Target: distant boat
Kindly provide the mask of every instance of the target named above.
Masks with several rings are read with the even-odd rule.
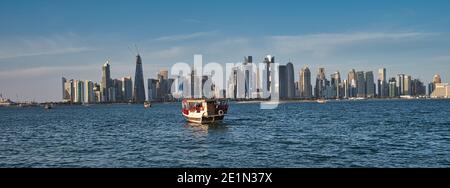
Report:
[[[144,104],[144,108],[150,108],[151,107],[151,103],[149,101],[145,101]]]
[[[316,101],[320,104],[324,104],[327,103],[327,100],[323,99],[319,99]]]
[[[45,104],[44,108],[47,109],[52,109],[54,107],[50,104]]]

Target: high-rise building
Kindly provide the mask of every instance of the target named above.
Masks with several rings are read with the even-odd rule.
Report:
[[[338,71],[333,74],[331,74],[330,79],[331,77],[330,88],[330,98],[340,98],[342,96],[341,91],[341,82],[340,73]]]
[[[357,80],[356,73],[355,69],[352,69],[348,74],[348,92],[348,98],[352,98],[357,97]]]
[[[375,97],[375,89],[374,76],[372,71],[368,71],[365,73],[366,89],[366,96],[369,98],[371,98]]]
[[[143,103],[145,100],[145,91],[143,71],[142,64],[142,60],[139,54],[137,54],[136,59],[135,80],[134,78],[133,100],[133,102],[136,103]]]
[[[67,99],[68,98],[69,98],[67,94],[66,96],[65,88],[65,84],[67,81],[68,80],[64,77],[62,77],[62,88],[61,86],[62,90],[62,99],[66,101]]]
[[[398,95],[398,92],[397,85],[395,77],[394,77],[390,79],[389,82],[389,94],[388,96],[392,98],[395,97],[399,96]]]
[[[247,99],[251,98],[252,91],[252,77],[253,79],[252,72],[252,56],[246,56],[248,57],[244,57],[244,62],[241,68],[243,72],[244,80],[244,95],[243,97]]]
[[[264,85],[264,86],[269,93],[272,93],[272,84],[273,78],[271,76],[273,69],[272,71],[271,64],[275,64],[275,57],[271,55],[267,55],[264,59],[264,62],[266,66],[265,69],[265,74],[263,76],[266,78],[262,79],[266,82],[262,84]]]
[[[359,71],[357,72],[356,73],[356,81],[357,93],[357,97],[366,97],[366,84],[365,75],[363,71]]]
[[[377,91],[378,97],[387,97],[389,94],[388,90],[389,86],[387,85],[388,83],[386,79],[386,68],[380,68],[378,72],[378,87]]]
[[[422,96],[426,95],[426,88],[424,84],[418,79],[414,79],[413,81],[412,79],[411,90],[411,95],[414,96]]]
[[[133,98],[132,92],[133,94],[133,86],[131,76],[127,76],[129,77],[124,77],[121,79],[122,83],[122,87],[123,99],[125,102],[129,102],[132,101],[132,96]]]
[[[156,79],[148,79],[148,99],[149,101],[153,101],[158,100],[158,90],[157,88],[158,84],[158,80]]]
[[[300,95],[301,98],[305,98],[308,99],[313,97],[312,92],[311,77],[311,73],[308,67],[306,65],[306,67],[301,69],[300,74],[299,88],[300,92],[299,91]]]
[[[63,97],[63,101],[66,102],[74,102],[74,84],[72,79],[70,80],[66,80],[64,77],[63,79],[63,91],[64,89]]]
[[[109,59],[102,67],[102,73],[101,90],[101,95],[102,93],[101,101],[104,102],[110,102],[111,79],[110,74],[110,68]]]
[[[88,80],[87,79],[84,83],[84,103],[94,103],[95,101],[94,84],[92,81]]]
[[[279,77],[279,91],[278,91],[280,99],[287,99],[288,95],[287,94],[288,90],[287,87],[287,69],[286,65],[279,65],[278,69],[279,73],[278,75]]]
[[[435,88],[434,90],[430,96],[432,98],[450,98],[450,86],[446,83],[437,83],[435,84]]]
[[[403,88],[404,88],[403,91],[403,95],[412,95],[411,88],[412,81],[412,77],[408,75],[404,77]]]
[[[77,103],[83,103],[84,101],[84,82],[80,80],[74,80],[74,102]]]
[[[404,95],[404,85],[405,75],[403,74],[398,74],[397,77],[397,85],[398,93],[397,91],[398,96]]]
[[[428,95],[431,95],[436,87],[435,85],[439,83],[441,83],[441,78],[439,74],[435,74],[437,75],[434,75],[433,80],[432,82],[428,84]]]
[[[319,70],[316,79],[315,93],[314,93],[316,98],[323,98],[325,97],[325,93],[326,83],[327,82],[325,74],[325,68],[319,68]]]
[[[292,98],[296,97],[295,92],[295,82],[294,67],[292,63],[290,61],[286,66],[286,73],[287,79],[286,77],[287,83],[287,98],[290,99],[294,99]]]
[[[101,99],[102,96],[101,89],[100,85],[96,83],[94,83],[94,89],[93,87],[94,94],[95,100],[94,98],[95,102],[102,102]]]
[[[349,86],[348,82],[347,80],[343,80],[343,93],[344,91],[343,96],[345,98],[349,98],[349,88],[348,90]]]
[[[124,94],[122,88],[123,88],[123,84],[122,79],[113,79],[113,84],[112,84],[114,89],[115,97],[115,102],[125,102],[124,99]]]

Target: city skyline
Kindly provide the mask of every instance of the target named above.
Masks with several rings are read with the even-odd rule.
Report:
[[[241,62],[242,57],[253,54],[253,58],[259,62],[267,54],[273,54],[281,64],[293,62],[295,80],[299,81],[299,69],[307,64],[311,72],[313,81],[319,67],[326,67],[328,76],[339,70],[343,79],[351,69],[373,71],[374,79],[377,83],[379,68],[387,68],[387,86],[390,78],[402,73],[418,78],[427,85],[435,74],[440,74],[444,83],[449,83],[450,57],[450,29],[446,26],[450,23],[449,2],[445,1],[424,2],[420,1],[404,1],[393,3],[388,1],[368,2],[351,1],[318,3],[290,1],[235,2],[235,3],[198,1],[190,2],[179,1],[173,5],[169,2],[138,2],[140,6],[123,2],[86,1],[76,2],[41,1],[37,2],[3,1],[0,7],[0,25],[3,29],[0,32],[0,93],[13,100],[61,101],[61,77],[76,78],[97,81],[101,79],[99,65],[109,57],[111,61],[111,77],[120,77],[124,75],[134,75],[134,54],[129,52],[128,47],[137,44],[142,51],[145,88],[151,75],[178,62],[186,62],[191,64],[193,54],[203,54],[206,62],[232,63]],[[78,14],[83,9],[84,15]],[[246,19],[240,19],[244,14]]]
[[[136,54],[136,68],[134,85],[130,76],[119,79],[112,79],[109,74],[111,70],[109,58],[102,66],[102,79],[100,84],[87,80],[82,80],[62,78],[62,98],[64,102],[75,103],[121,103],[125,102],[142,103],[146,100],[162,102],[194,97],[241,99],[271,99],[280,100],[304,99],[308,100],[315,99],[347,99],[370,98],[413,98],[417,97],[448,98],[448,90],[447,83],[442,83],[441,75],[434,75],[431,82],[427,84],[413,76],[403,73],[397,74],[397,77],[390,77],[387,83],[387,68],[378,68],[378,78],[374,78],[374,71],[366,71],[351,69],[348,73],[347,79],[338,71],[331,73],[328,78],[326,68],[322,67],[317,70],[316,82],[314,86],[314,93],[312,93],[311,73],[307,65],[299,69],[299,79],[295,80],[295,68],[291,61],[285,64],[274,61],[276,56],[268,55],[259,63],[253,61],[253,56],[246,56],[241,63],[230,65],[231,70],[228,74],[220,73],[224,78],[210,77],[217,73],[214,69],[209,72],[203,72],[203,75],[196,75],[197,69],[193,67],[189,74],[169,76],[169,69],[160,69],[155,78],[148,78],[147,96],[144,89],[138,87],[143,84],[142,63],[141,56]],[[218,82],[225,82],[226,88],[217,87]],[[198,90],[199,85],[204,90],[201,95]],[[199,56],[195,58],[201,59],[203,57]],[[175,68],[184,71],[189,70]],[[435,88],[440,91],[434,92]]]

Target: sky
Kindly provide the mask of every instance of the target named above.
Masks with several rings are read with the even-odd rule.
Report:
[[[101,67],[107,59],[111,59],[111,77],[116,78],[127,76],[134,77],[136,46],[143,59],[144,79],[153,78],[159,69],[168,69],[177,62],[193,63],[193,54],[203,54],[203,62],[232,63],[242,62],[244,56],[252,55],[254,62],[261,62],[264,56],[268,54],[274,55],[277,63],[283,64],[293,61],[297,80],[299,69],[307,65],[312,71],[314,80],[318,67],[325,67],[327,77],[336,71],[341,72],[341,77],[346,78],[349,70],[373,71],[377,80],[377,70],[382,67],[386,67],[388,78],[401,73],[410,75],[427,83],[431,81],[434,74],[440,74],[444,82],[449,82],[450,58],[450,1],[380,0],[303,1],[295,0],[276,1],[262,0],[160,0],[79,0],[75,1],[47,0],[0,0],[0,93],[13,100],[27,101],[34,100],[40,102],[62,100],[61,76],[71,79],[101,81]]]

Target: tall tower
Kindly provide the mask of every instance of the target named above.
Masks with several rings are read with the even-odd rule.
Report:
[[[287,87],[287,98],[290,99],[294,98],[295,96],[295,81],[294,68],[292,63],[290,62],[286,64]]]
[[[275,57],[271,55],[267,55],[264,60],[265,66],[266,64],[265,81],[267,83],[262,83],[266,85],[266,90],[271,92],[273,88],[271,88],[272,79],[271,76],[271,72],[274,70],[271,70],[271,64],[275,63]]]
[[[324,94],[326,82],[327,81],[326,79],[325,72],[325,68],[319,68],[319,70],[316,79],[315,94],[316,98],[321,98],[325,97],[325,92]]]
[[[366,95],[368,98],[372,98],[375,97],[375,91],[374,76],[372,71],[368,71],[365,73],[366,89]],[[383,82],[385,82],[384,80]]]
[[[136,103],[143,103],[145,100],[145,90],[143,74],[142,62],[141,58],[139,54],[137,54],[136,58],[136,62],[135,79],[133,93],[133,102]]]
[[[308,67],[306,65],[306,67],[301,69],[300,74],[299,88],[300,92],[300,97],[305,98],[311,98],[312,96],[312,92],[311,77],[311,73]]]
[[[102,73],[101,90],[101,101],[104,102],[110,102],[110,100],[109,96],[110,96],[109,92],[111,85],[110,68],[109,60],[105,62],[105,63],[102,67]]]

